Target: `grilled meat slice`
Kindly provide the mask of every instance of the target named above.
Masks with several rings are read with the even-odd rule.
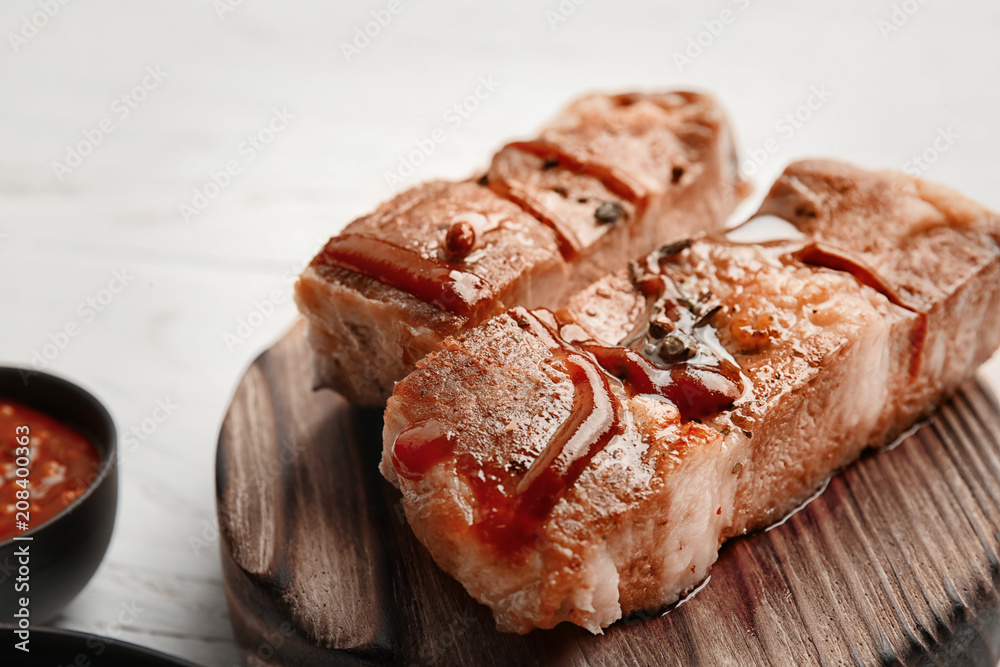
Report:
[[[511,144],[498,152],[485,176],[475,181],[425,183],[406,191],[351,224],[329,242],[304,271],[296,287],[296,302],[309,321],[308,339],[314,353],[317,386],[333,387],[360,405],[382,405],[394,386],[426,353],[438,349],[444,339],[516,305],[558,307],[570,295],[632,257],[647,253],[664,240],[721,227],[742,193],[732,144],[724,116],[712,98],[692,93],[591,96],[573,103],[534,141]]]
[[[670,245],[582,290],[557,314],[515,308],[448,342],[398,385],[386,408],[382,472],[401,489],[408,522],[439,564],[494,612],[499,628],[520,633],[569,621],[596,632],[631,611],[657,609],[673,602],[705,577],[723,540],[778,521],[867,448],[883,447],[934,407],[997,348],[1000,337],[1000,255],[995,242],[996,216],[960,197],[906,177],[873,173],[837,163],[811,162],[791,165],[763,205],[760,215],[780,215],[800,229],[802,239],[745,245],[717,238]],[[951,262],[921,262],[906,252],[924,253],[927,240],[955,250]],[[876,247],[869,239],[876,234],[891,240]]]

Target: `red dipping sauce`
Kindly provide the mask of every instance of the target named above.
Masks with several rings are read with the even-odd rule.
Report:
[[[59,513],[78,498],[96,478],[101,465],[101,459],[95,446],[76,431],[41,413],[18,403],[0,398],[0,543],[38,527]]]

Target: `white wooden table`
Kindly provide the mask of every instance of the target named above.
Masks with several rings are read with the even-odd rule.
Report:
[[[569,98],[588,89],[689,86],[715,91],[727,105],[748,158],[744,168],[763,187],[796,155],[833,155],[874,167],[904,168],[953,185],[998,210],[997,156],[1000,152],[1000,8],[994,2],[893,0],[809,4],[788,0],[719,0],[683,3],[559,0],[470,3],[451,1],[278,2],[274,0],[8,0],[0,12],[0,318],[0,363],[43,366],[88,386],[108,404],[120,429],[123,452],[119,517],[111,547],[96,577],[54,625],[119,637],[210,665],[239,665],[221,586],[214,520],[214,452],[220,420],[241,371],[295,319],[289,293],[294,273],[327,236],[392,193],[387,173],[404,174],[404,185],[424,178],[465,176],[507,138],[529,134]],[[444,138],[427,157],[414,154],[436,128],[444,128]],[[981,371],[995,389],[1000,386],[1000,360]],[[61,336],[71,322],[80,328],[76,337]]]

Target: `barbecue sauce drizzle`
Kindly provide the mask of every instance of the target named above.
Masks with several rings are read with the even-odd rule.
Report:
[[[555,319],[548,324],[539,315],[547,319],[552,315],[544,311],[532,313],[517,307],[512,312],[518,323],[547,344],[554,357],[565,366],[574,387],[573,405],[568,419],[561,424],[545,449],[515,485],[505,471],[496,466],[479,462],[469,453],[460,454],[456,460],[456,469],[473,490],[479,515],[473,527],[482,542],[493,545],[499,552],[511,557],[523,556],[554,507],[599,452],[624,431],[623,410],[619,397],[611,390],[609,377],[592,357],[564,341],[555,329]],[[416,425],[397,436],[391,451],[392,463],[398,474],[405,479],[417,480],[434,466],[454,456],[454,438],[437,422],[433,420]],[[508,485],[513,485],[513,494],[506,491]]]
[[[704,417],[731,406],[744,390],[740,370],[715,349],[714,334],[699,334],[700,329],[710,329],[708,322],[715,309],[700,313],[673,298],[680,295],[674,283],[664,276],[646,275],[642,287],[657,296],[652,316],[663,316],[695,342],[691,357],[679,363],[666,362],[657,352],[666,337],[652,334],[653,325],[621,346],[606,346],[590,340],[570,344],[559,331],[557,319],[547,311],[516,308],[509,312],[519,325],[547,344],[554,358],[564,365],[574,386],[573,409],[542,452],[519,480],[495,464],[481,462],[468,452],[456,456],[456,472],[466,480],[475,497],[477,515],[472,526],[482,542],[492,545],[498,552],[512,558],[523,558],[544,542],[539,531],[558,502],[597,455],[625,430],[623,404],[609,384],[616,377],[630,395],[657,395],[677,405],[682,421]],[[455,439],[436,421],[422,423],[400,434],[392,446],[392,462],[399,475],[412,481],[453,456]],[[655,333],[664,331],[661,323]]]
[[[488,313],[490,304],[495,303],[496,295],[486,280],[470,271],[457,269],[454,265],[464,258],[464,254],[449,252],[448,241],[444,250],[454,262],[450,264],[425,257],[417,252],[381,239],[365,235],[346,233],[330,239],[324,248],[312,261],[313,266],[332,265],[347,269],[405,292],[421,300],[477,323]],[[645,205],[645,197],[603,165],[580,161],[553,144],[539,140],[511,143],[510,147],[541,157],[571,171],[589,174],[601,181],[611,192],[636,205],[637,216]],[[505,184],[491,183],[485,176],[484,184],[500,196],[512,202],[556,232],[560,252],[566,259],[575,259],[582,250],[582,245],[574,232],[561,223],[542,214]]]
[[[331,239],[313,261],[313,265],[335,265],[358,273],[406,292],[421,300],[453,313],[476,321],[483,316],[494,299],[494,294],[489,284],[476,274],[436,260],[427,258],[412,250],[372,237],[355,234],[342,234]]]
[[[563,341],[555,329],[535,314],[517,308],[515,314],[520,324],[548,343],[554,358],[564,363],[574,387],[573,405],[569,417],[559,427],[543,451],[514,486],[513,493],[505,493],[505,486],[513,482],[503,470],[480,464],[469,454],[464,454],[457,460],[457,469],[472,487],[481,515],[473,527],[481,541],[491,545],[499,552],[511,557],[525,557],[533,545],[541,548],[540,529],[566,491],[573,485],[595,456],[604,449],[614,437],[624,432],[624,409],[619,398],[611,389],[608,377],[591,357]]]
[[[721,305],[714,305],[706,298],[695,302],[685,297],[675,282],[661,272],[663,264],[671,261],[691,243],[686,241],[662,248],[651,260],[659,264],[654,270],[632,263],[631,268],[633,284],[653,302],[646,327],[618,346],[606,346],[591,340],[576,343],[590,354],[604,370],[621,381],[630,395],[652,395],[665,398],[676,406],[683,422],[707,417],[731,406],[743,393],[743,380],[739,368],[726,357],[714,334],[709,320],[721,309]]]
[[[505,179],[493,178],[489,186],[494,193],[515,204],[526,213],[553,230],[560,253],[563,258],[571,261],[575,260],[583,249],[583,245],[577,234],[556,216],[552,216],[545,213],[543,208],[524,195],[519,188],[513,187]]]
[[[614,174],[612,169],[602,164],[590,161],[582,161],[555,144],[542,140],[516,142],[510,143],[509,147],[538,156],[548,161],[553,161],[561,167],[577,173],[590,175],[602,182],[606,188],[626,201],[635,204],[643,203],[643,195],[635,190],[632,186]]]
[[[532,155],[544,160],[542,170],[558,167],[576,174],[587,175],[600,181],[611,193],[636,206],[636,216],[640,216],[646,200],[630,186],[615,175],[611,169],[597,163],[581,161],[556,145],[539,139],[509,143],[505,148]],[[486,180],[489,188],[499,196],[519,206],[522,210],[553,230],[556,235],[560,252],[565,259],[574,261],[585,248],[575,231],[562,222],[558,216],[550,215],[537,201],[526,195],[516,182],[512,183],[498,174]]]

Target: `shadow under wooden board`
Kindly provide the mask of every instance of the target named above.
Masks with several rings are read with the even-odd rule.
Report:
[[[310,362],[301,322],[252,364],[239,386],[222,428],[217,458],[217,505],[226,591],[236,637],[250,665],[569,665],[926,664],[997,665],[1000,651],[1000,415],[993,398],[971,379],[931,422],[894,449],[868,456],[831,480],[825,492],[779,527],[726,544],[705,588],[671,613],[621,621],[597,637],[571,625],[521,636],[496,632],[488,609],[476,603],[459,584],[440,571],[405,523],[398,492],[380,477],[376,467],[381,447],[381,413],[354,409],[333,391],[312,391]]]

